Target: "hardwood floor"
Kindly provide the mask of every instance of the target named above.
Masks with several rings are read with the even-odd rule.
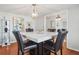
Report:
[[[12,45],[5,47],[1,47],[0,45],[0,55],[17,55],[17,51],[18,51],[17,47],[17,43],[15,43],[11,44]],[[79,52],[71,50],[66,48],[66,43],[64,43],[63,51],[63,55],[79,55]],[[25,54],[28,55],[29,55],[29,51],[28,53]]]
[[[1,47],[0,45],[0,55],[16,55],[17,53],[17,49],[18,51],[17,47],[17,43],[13,43],[15,44],[11,44],[10,46]]]

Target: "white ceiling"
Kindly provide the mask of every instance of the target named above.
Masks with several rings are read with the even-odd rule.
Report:
[[[32,12],[32,5],[30,4],[0,4],[0,11],[12,13],[19,14],[27,16],[31,16]],[[59,11],[63,9],[71,8],[74,7],[79,6],[79,5],[75,4],[77,5],[73,4],[37,4],[37,5],[39,16],[45,15],[51,13],[53,13]]]

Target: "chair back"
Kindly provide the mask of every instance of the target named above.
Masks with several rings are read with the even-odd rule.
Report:
[[[48,32],[56,32],[56,29],[48,29]]]
[[[24,49],[23,41],[21,35],[19,31],[13,31],[13,33],[16,39],[18,44],[18,47],[22,52]]]
[[[58,50],[62,48],[62,44],[64,40],[65,36],[67,33],[66,31],[65,35],[63,35],[61,30],[59,30],[58,33],[56,41],[54,46],[55,50],[56,51],[60,51]]]

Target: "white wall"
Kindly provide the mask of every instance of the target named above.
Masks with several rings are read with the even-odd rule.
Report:
[[[44,17],[43,16],[38,18],[35,20],[35,30],[38,31],[44,30]]]
[[[72,8],[68,10],[68,32],[69,30],[68,34],[67,47],[73,50],[75,50],[79,51],[79,7],[74,7],[76,8]]]

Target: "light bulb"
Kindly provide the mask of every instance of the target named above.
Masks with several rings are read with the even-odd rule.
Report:
[[[32,17],[37,17],[39,15],[36,13],[32,13]]]

